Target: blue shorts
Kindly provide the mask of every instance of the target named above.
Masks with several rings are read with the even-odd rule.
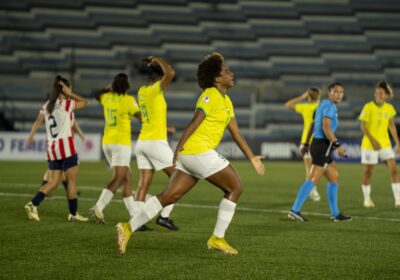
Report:
[[[74,155],[69,157],[62,160],[58,160],[48,161],[48,169],[51,170],[61,170],[65,171],[70,168],[75,166],[79,165],[78,155],[76,154]]]

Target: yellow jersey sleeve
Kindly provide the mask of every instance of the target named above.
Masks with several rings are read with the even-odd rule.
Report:
[[[298,103],[300,104],[296,104],[294,107],[295,112],[300,113],[298,114],[302,114],[307,107],[306,105],[309,105],[305,103]]]
[[[213,105],[217,104],[215,102],[211,102],[211,98],[212,92],[210,91],[205,90],[201,95],[198,100],[196,105],[196,109],[202,110],[205,114],[206,116],[212,111]]]
[[[128,96],[126,104],[127,105],[127,109],[128,113],[130,116],[134,116],[136,113],[140,111],[140,110],[139,106],[137,102],[133,96]]]
[[[368,122],[370,118],[370,112],[371,108],[370,103],[366,103],[368,104],[365,104],[360,114],[359,119],[361,121]]]

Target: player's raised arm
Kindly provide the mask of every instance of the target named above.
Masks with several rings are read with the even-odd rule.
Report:
[[[72,92],[71,88],[66,85],[65,84],[63,81],[60,81],[59,84],[61,86],[61,90],[63,94],[75,100],[76,104],[75,105],[75,109],[81,109],[87,106],[88,105],[88,101],[84,98]]]

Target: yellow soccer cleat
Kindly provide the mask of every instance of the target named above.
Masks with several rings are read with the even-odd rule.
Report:
[[[230,255],[237,255],[238,253],[238,251],[229,245],[224,238],[220,238],[216,236],[213,234],[208,241],[207,244],[208,249],[215,249],[221,251],[225,254]]]
[[[88,218],[80,215],[81,214],[77,213],[76,214],[75,216],[71,214],[69,214],[68,219],[68,221],[72,222],[74,221],[83,222],[87,222],[88,220]]]
[[[89,209],[89,217],[96,220],[98,224],[99,223],[106,224],[106,222],[103,214],[102,211],[98,210],[97,207],[94,207]]]
[[[31,203],[33,202],[28,202],[24,207],[25,211],[27,212],[28,216],[29,219],[32,220],[40,221],[40,219],[38,215],[37,209],[38,208]]]
[[[121,222],[116,225],[116,226],[118,237],[118,247],[120,255],[121,255],[125,254],[126,248],[127,245],[131,235],[132,235],[132,232],[129,223],[125,223]]]

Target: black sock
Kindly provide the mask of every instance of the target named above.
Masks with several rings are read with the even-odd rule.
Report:
[[[42,182],[41,186],[42,186],[48,183],[48,180],[42,180]]]
[[[47,195],[40,191],[33,197],[32,201],[31,199],[33,205],[35,206],[39,206],[40,203],[44,200],[46,196]]]
[[[66,192],[68,188],[68,182],[69,181],[65,180],[61,182],[63,183],[62,184],[65,190]]]
[[[76,198],[74,199],[69,199],[68,202],[69,207],[69,211],[71,215],[75,216],[77,212],[78,203],[78,199]]]

